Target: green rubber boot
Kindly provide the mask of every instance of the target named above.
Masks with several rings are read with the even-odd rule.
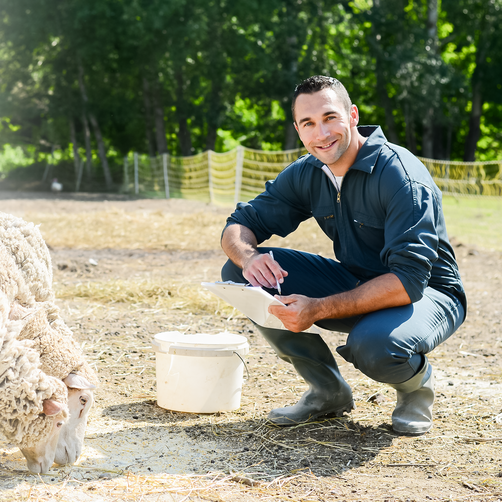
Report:
[[[424,364],[419,372],[409,380],[400,384],[390,384],[397,392],[397,403],[392,416],[392,420],[393,430],[399,434],[412,435],[420,435],[429,431],[432,426],[432,409],[435,396],[434,387],[434,376],[431,366],[426,357]]]
[[[295,405],[272,410],[268,415],[268,419],[275,424],[283,426],[294,425],[311,421],[320,416],[331,414],[339,416],[354,409],[352,391],[341,375],[333,355],[324,341],[318,334],[302,333],[296,333],[285,330],[267,328],[256,325],[258,330],[272,347],[280,358],[292,364],[297,372],[308,384],[309,388]]]

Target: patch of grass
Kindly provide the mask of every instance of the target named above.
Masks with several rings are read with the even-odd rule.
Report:
[[[104,304],[117,303],[126,303],[157,308],[186,310],[195,313],[202,313],[217,314],[229,316],[234,310],[209,292],[194,284],[172,284],[168,286],[157,282],[146,280],[111,280],[109,281],[92,281],[73,284],[55,283],[54,288],[57,299],[67,299],[84,298],[91,301]]]
[[[443,204],[448,233],[450,237],[464,244],[478,247],[484,249],[490,249],[502,251],[502,197],[461,197],[445,196],[443,199]]]

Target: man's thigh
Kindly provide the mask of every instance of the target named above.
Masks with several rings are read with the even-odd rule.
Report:
[[[274,258],[288,274],[281,285],[282,295],[299,294],[314,298],[319,298],[353,289],[359,284],[359,280],[345,269],[339,262],[313,254],[284,248],[259,247],[258,251],[263,254],[273,250]],[[243,282],[247,282],[242,275],[242,271],[234,265],[227,263],[222,272],[223,279],[231,275],[236,279],[240,278]]]
[[[299,294],[314,298],[319,298],[354,289],[360,281],[344,268],[339,262],[310,253],[280,248],[259,248],[260,253],[267,253],[272,249],[275,259],[288,274],[281,286],[282,295]]]
[[[377,311],[363,316],[352,328],[345,345],[337,348],[339,354],[374,379],[389,383],[400,383],[410,378],[418,371],[422,361],[422,356],[430,352],[438,345],[450,337],[462,323],[464,318],[464,309],[459,301],[431,288],[426,288],[423,298],[414,304]]]
[[[360,338],[366,342],[371,341],[375,344],[384,344],[387,338],[394,345],[398,345],[409,354],[417,353],[426,354],[430,352],[454,333],[462,323],[464,315],[464,310],[460,302],[432,288],[427,287],[421,300],[409,305],[380,310],[363,316],[350,332],[349,338]]]

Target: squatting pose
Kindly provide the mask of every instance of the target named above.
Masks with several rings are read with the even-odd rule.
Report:
[[[222,246],[230,260],[223,266],[222,279],[273,289],[280,283],[282,292],[278,298],[286,305],[270,307],[270,312],[279,318],[286,330],[256,327],[281,358],[292,364],[310,387],[296,405],[270,411],[269,420],[280,425],[295,425],[326,414],[340,415],[353,409],[352,391],[342,377],[332,354],[320,335],[305,332],[314,324],[325,329],[349,333],[345,344],[336,349],[339,354],[371,379],[391,385],[397,392],[397,404],[392,415],[393,430],[401,434],[423,434],[431,428],[434,393],[433,371],[426,355],[455,332],[465,319],[466,299],[453,251],[447,236],[442,208],[441,194],[424,165],[408,150],[388,142],[379,126],[358,126],[359,113],[342,84],[333,77],[313,76],[296,87],[293,100],[293,119],[300,138],[309,153],[291,164],[272,182],[267,183],[265,191],[249,203],[239,203],[223,231]],[[283,237],[294,231],[301,222],[313,216],[332,242],[336,260],[289,249],[271,248],[257,246],[275,234]]]

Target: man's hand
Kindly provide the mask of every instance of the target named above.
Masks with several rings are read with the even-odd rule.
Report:
[[[243,275],[250,284],[254,286],[263,286],[268,288],[277,289],[277,283],[282,284],[288,272],[281,267],[268,253],[263,254],[255,253],[243,263]]]
[[[246,227],[238,224],[227,226],[223,234],[221,243],[224,251],[231,260],[243,270],[243,275],[247,281],[254,286],[261,286],[274,289],[277,289],[277,283],[282,284],[285,277],[289,274],[268,254],[260,254],[257,249],[257,242],[256,237],[252,231]]]
[[[277,299],[287,306],[272,305],[268,307],[269,312],[279,318],[284,325],[286,329],[295,332],[301,332],[311,327],[314,322],[320,319],[319,315],[320,311],[320,299],[311,298],[301,295],[294,294],[287,296],[274,295]]]

